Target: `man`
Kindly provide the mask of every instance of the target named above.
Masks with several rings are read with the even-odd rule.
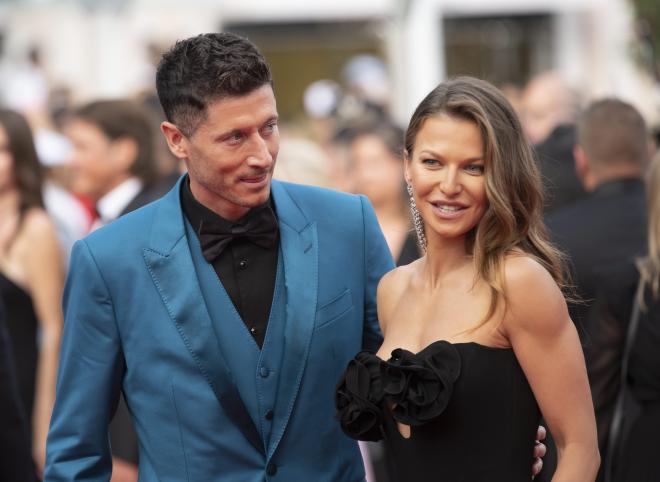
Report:
[[[600,282],[600,271],[613,265],[631,261],[644,253],[646,236],[645,203],[645,192],[642,177],[649,159],[649,145],[645,121],[636,109],[631,105],[616,99],[605,99],[591,104],[582,115],[578,123],[577,142],[574,152],[576,161],[576,172],[590,197],[558,211],[548,219],[548,226],[554,240],[568,255],[573,269],[573,283],[577,286],[578,294],[587,304],[574,306],[572,312],[575,321],[582,322],[588,302],[594,298]]]
[[[140,480],[304,481],[357,481],[365,477],[356,444],[343,435],[334,417],[333,390],[346,363],[362,347],[375,349],[381,340],[375,313],[375,289],[379,278],[394,266],[372,210],[364,198],[276,182],[270,182],[278,148],[277,114],[269,67],[251,43],[230,34],[208,34],[180,42],[162,59],[157,80],[159,97],[169,120],[161,125],[172,152],[186,163],[189,173],[170,193],[156,203],[121,218],[75,245],[64,301],[66,317],[57,400],[48,445],[46,480],[108,480],[111,468],[106,429],[121,389],[132,415],[140,442]]]
[[[73,173],[71,189],[77,193],[85,195],[95,204],[99,219],[94,227],[97,228],[162,196],[172,185],[161,185],[158,178],[154,134],[148,114],[139,105],[123,100],[109,100],[89,103],[74,111],[63,129],[73,145],[71,164]]]
[[[533,146],[544,182],[544,188],[546,196],[544,212],[546,217],[562,207],[571,204],[584,196],[585,192],[575,172],[575,162],[572,151],[575,141],[575,119],[577,111],[577,97],[558,72],[543,72],[532,79],[524,90],[522,100],[522,113],[521,120],[527,136]]]
[[[605,443],[616,396],[618,365],[606,359],[609,355],[605,353],[594,354],[589,348],[591,338],[607,335],[594,330],[594,314],[590,313],[591,302],[612,283],[608,278],[623,265],[632,265],[636,257],[644,255],[646,239],[646,211],[645,192],[642,177],[650,156],[647,128],[643,118],[633,106],[616,99],[606,99],[595,102],[588,107],[579,120],[575,151],[576,171],[590,197],[562,209],[549,218],[548,225],[555,242],[569,255],[576,292],[583,302],[570,305],[571,316],[581,329],[587,355],[587,364],[596,412],[601,454],[606,455]],[[627,306],[616,307],[619,312],[630,312],[630,300],[623,301]]]

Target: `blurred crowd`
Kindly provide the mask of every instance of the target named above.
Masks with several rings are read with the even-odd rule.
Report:
[[[60,306],[69,252],[74,242],[94,230],[161,196],[174,185],[184,168],[169,153],[158,127],[164,116],[152,91],[142,92],[123,99],[98,99],[78,105],[66,89],[51,89],[40,67],[39,51],[31,51],[23,67],[0,72],[0,313],[0,391],[0,480],[37,480],[43,469],[46,437],[54,396],[58,352],[63,321]],[[586,103],[557,72],[543,72],[523,86],[501,85],[520,117],[539,164],[545,185],[545,219],[552,238],[568,257],[571,270],[570,311],[582,337],[597,416],[603,468],[618,474],[619,480],[644,480],[642,459],[653,461],[653,433],[644,427],[660,428],[660,335],[659,271],[660,259],[660,159],[653,131],[633,106],[619,99],[601,99]],[[345,65],[341,81],[319,79],[304,92],[305,122],[281,124],[281,145],[274,177],[367,195],[372,204],[397,265],[410,263],[420,255],[411,222],[403,174],[403,130],[389,115],[392,96],[386,64],[374,56],[356,56]],[[137,480],[138,447],[125,404],[120,400],[111,428],[115,482]],[[379,444],[362,445],[370,481],[387,482],[387,455]],[[637,305],[640,318],[637,334],[626,331]],[[551,449],[540,480],[549,480],[554,456]],[[648,283],[638,289],[640,273]]]

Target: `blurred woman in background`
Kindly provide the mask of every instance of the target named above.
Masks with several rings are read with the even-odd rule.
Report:
[[[62,253],[58,241],[55,228],[44,209],[41,191],[42,177],[31,131],[25,119],[19,113],[0,108],[0,292],[7,310],[7,322],[21,398],[26,414],[31,417],[33,452],[38,471],[43,469],[47,433],[54,400],[59,347],[62,325],[61,300],[63,285]]]
[[[372,204],[393,257],[398,265],[408,264],[418,258],[419,254],[408,211],[405,184],[403,180],[403,130],[391,123],[381,121],[357,126],[352,133],[349,146],[350,166],[350,177],[353,183],[352,191],[367,196]]]
[[[604,284],[591,310],[589,323],[594,327],[589,348],[591,385],[599,421],[599,437],[603,448],[611,459],[606,461],[609,480],[618,482],[637,481],[642,482],[660,480],[660,468],[657,463],[657,434],[660,429],[660,312],[660,155],[656,155],[648,171],[647,186],[648,254],[635,265],[631,262],[624,265],[610,267],[602,273]],[[628,336],[627,331],[635,302],[638,310],[637,324],[627,357],[626,396],[623,408],[621,424],[617,435],[611,435],[613,414],[620,388],[622,360]]]

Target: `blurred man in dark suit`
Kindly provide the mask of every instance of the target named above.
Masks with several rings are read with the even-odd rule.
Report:
[[[600,282],[599,272],[612,265],[631,260],[645,252],[646,222],[645,192],[642,177],[649,159],[649,144],[645,121],[633,106],[615,99],[607,99],[593,103],[584,113],[578,123],[577,144],[575,149],[576,171],[585,188],[591,194],[586,198],[558,211],[549,218],[547,223],[554,240],[569,255],[573,271],[573,281],[580,295],[586,303],[573,308],[574,321],[583,321],[585,311],[595,294]]]
[[[29,440],[27,421],[19,399],[17,384],[14,372],[13,359],[11,355],[11,347],[6,328],[6,314],[1,299],[0,302],[0,480],[10,482],[34,482],[36,478],[35,468],[32,461],[31,448]]]

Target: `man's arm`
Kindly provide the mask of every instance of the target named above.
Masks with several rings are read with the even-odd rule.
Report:
[[[382,342],[382,335],[377,318],[376,301],[377,286],[383,275],[395,267],[393,259],[372,207],[365,196],[360,196],[362,206],[364,226],[365,294],[364,328],[363,333],[363,348],[376,353]]]
[[[109,481],[112,469],[108,433],[108,423],[115,409],[120,389],[123,361],[112,301],[107,286],[88,246],[84,240],[76,243],[72,251],[70,269],[64,293],[64,309],[65,319],[55,403],[48,437],[45,482],[70,481]]]

